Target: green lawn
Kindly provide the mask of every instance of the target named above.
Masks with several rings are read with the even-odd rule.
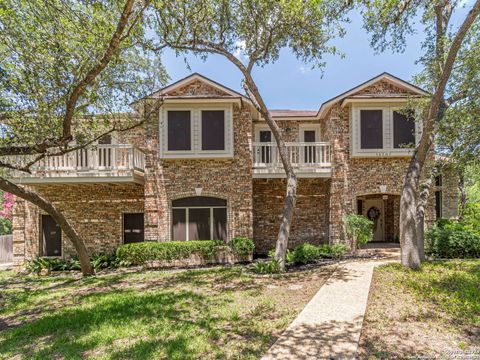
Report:
[[[454,260],[450,261],[426,262],[419,271],[407,270],[398,264],[394,264],[380,267],[375,270],[361,340],[360,353],[362,357],[380,358],[418,356],[430,356],[441,355],[451,357],[455,354],[471,355],[478,354],[480,347],[480,260]]]
[[[12,273],[0,272],[0,358],[37,359],[77,359],[84,358],[107,359],[170,359],[257,358],[264,353],[324,282],[331,270],[322,268],[274,277],[253,276],[242,267],[201,269],[186,271],[158,271],[105,274],[85,279],[69,274],[45,278],[37,277],[16,276]]]

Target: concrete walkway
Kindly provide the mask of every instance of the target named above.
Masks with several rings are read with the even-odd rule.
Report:
[[[374,267],[389,260],[376,261],[368,260],[366,261],[356,261],[340,264],[332,275],[270,349],[262,359],[266,360],[277,359],[354,359],[356,354],[368,298],[369,290]]]

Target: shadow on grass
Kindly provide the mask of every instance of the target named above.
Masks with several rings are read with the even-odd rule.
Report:
[[[109,356],[111,358],[147,358],[158,352],[168,358],[178,358],[180,354],[184,354],[184,358],[194,357],[205,351],[210,337],[215,336],[215,323],[222,320],[211,315],[209,308],[222,305],[223,300],[209,298],[186,291],[141,294],[136,292],[126,291],[113,294],[91,294],[85,305],[62,310],[14,329],[0,333],[0,357],[8,358],[20,353],[27,358],[51,358],[60,356],[66,358],[83,358],[85,353],[99,348],[111,346],[114,340],[124,339],[125,343],[119,344]],[[193,348],[188,343],[196,338],[204,347]],[[202,309],[202,311],[192,311],[192,309]],[[132,338],[137,340],[130,344]]]

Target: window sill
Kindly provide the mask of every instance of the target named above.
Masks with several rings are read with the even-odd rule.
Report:
[[[415,149],[373,149],[371,150],[361,150],[353,151],[351,157],[354,158],[372,158],[374,157],[381,158],[408,157],[411,157]]]
[[[160,159],[218,159],[233,158],[233,153],[221,151],[222,152],[208,151],[204,151],[200,152],[168,152],[160,154]]]

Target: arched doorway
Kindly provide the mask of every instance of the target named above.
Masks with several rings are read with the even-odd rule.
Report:
[[[374,224],[374,233],[371,242],[399,242],[399,212],[400,196],[393,194],[370,194],[357,197],[357,213],[365,216],[371,220]]]
[[[172,220],[171,224],[172,232],[172,240],[227,240],[227,201],[219,198],[204,196],[197,196],[193,197],[188,197],[177,199],[172,201]]]

